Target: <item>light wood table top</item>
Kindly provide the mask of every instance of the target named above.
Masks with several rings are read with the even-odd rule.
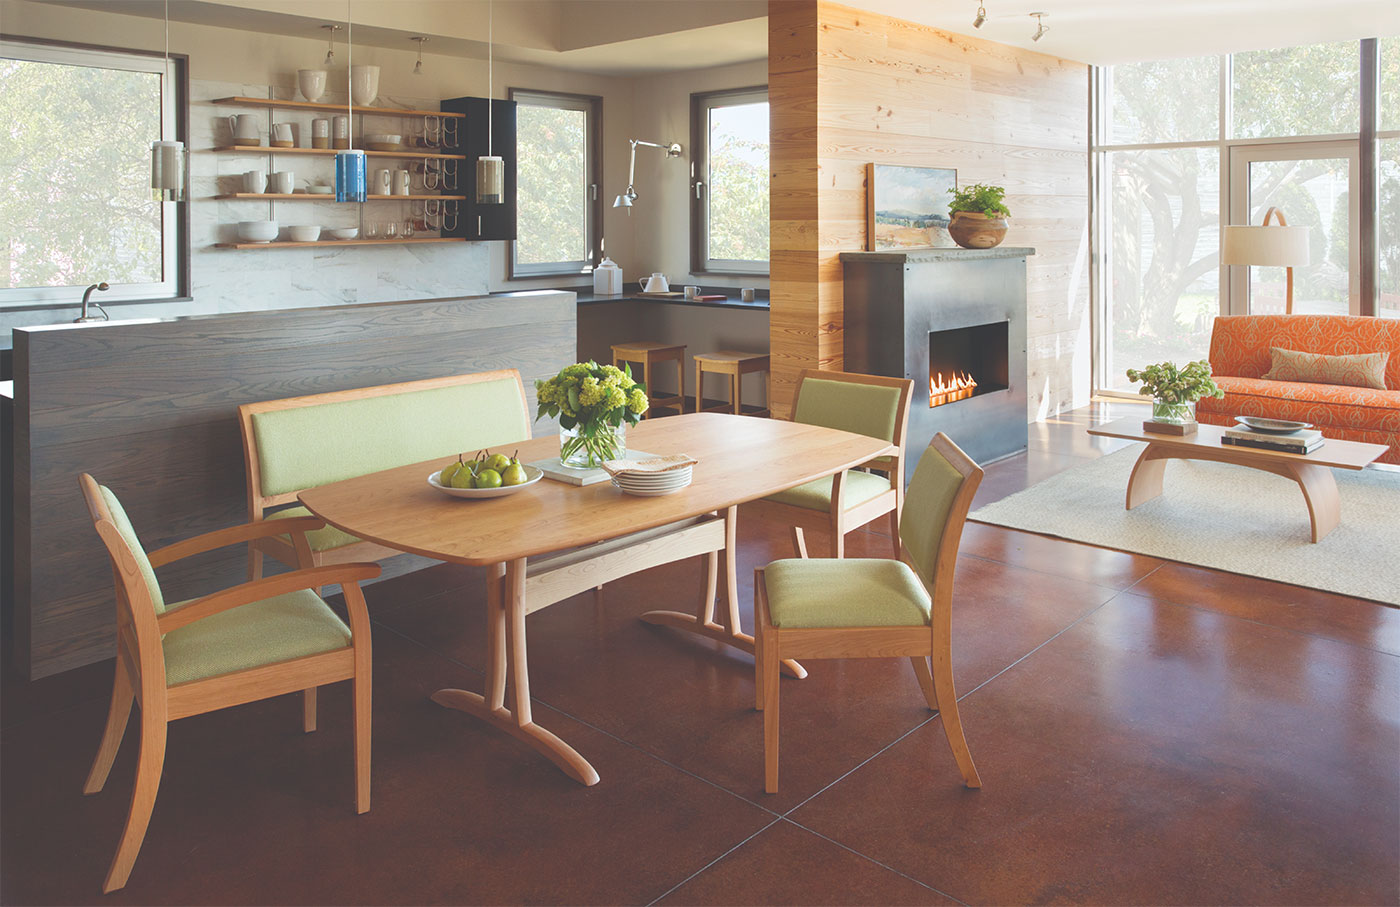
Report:
[[[1183,436],[1156,433],[1143,430],[1141,418],[1124,418],[1089,429],[1088,433],[1093,435],[1146,442],[1166,448],[1211,448],[1228,456],[1212,457],[1224,461],[1232,459],[1287,462],[1302,461],[1316,465],[1357,470],[1364,468],[1388,450],[1386,445],[1350,441],[1328,438],[1322,447],[1308,454],[1299,454],[1258,448],[1227,445],[1220,442],[1227,427],[1201,423],[1194,434]]]
[[[607,482],[581,487],[545,479],[514,495],[491,499],[467,500],[447,497],[427,484],[428,475],[451,461],[445,458],[389,470],[304,491],[298,496],[304,506],[332,525],[359,538],[436,559],[473,565],[497,564],[602,541],[755,500],[894,452],[887,441],[813,425],[716,413],[699,413],[649,420],[627,430],[627,447],[659,455],[685,453],[697,458],[692,485],[674,494],[651,498],[626,495]],[[519,443],[522,463],[558,456],[558,437],[550,435]],[[515,445],[492,449],[510,455]]]

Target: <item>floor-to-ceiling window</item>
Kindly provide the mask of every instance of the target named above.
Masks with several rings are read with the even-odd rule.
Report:
[[[1270,207],[1283,212],[1289,225],[1309,228],[1308,264],[1294,269],[1293,311],[1400,315],[1400,39],[1385,39],[1117,65],[1098,69],[1095,83],[1094,192],[1096,263],[1096,387],[1106,392],[1131,390],[1125,370],[1165,359],[1181,361],[1206,357],[1215,315],[1284,312],[1286,279],[1284,268],[1220,266],[1221,226],[1229,224],[1261,224]],[[1374,217],[1375,248],[1362,248],[1362,217]],[[1367,185],[1376,185],[1377,203],[1369,212],[1362,196]],[[1367,78],[1380,83],[1374,106],[1362,85]],[[1375,130],[1375,154],[1367,153],[1361,138]],[[1361,179],[1365,167],[1373,167],[1374,183]],[[1375,262],[1374,280],[1365,269]]]

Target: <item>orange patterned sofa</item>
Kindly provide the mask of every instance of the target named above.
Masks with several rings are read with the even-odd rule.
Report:
[[[1198,402],[1197,419],[1207,424],[1232,425],[1237,414],[1313,422],[1327,437],[1389,445],[1390,449],[1378,462],[1400,464],[1400,320],[1353,316],[1310,315],[1219,316],[1214,322],[1209,358],[1216,382],[1225,392],[1224,399],[1204,398]],[[1261,377],[1271,369],[1271,347],[1331,355],[1390,352],[1385,371],[1385,390],[1338,385],[1266,380]]]

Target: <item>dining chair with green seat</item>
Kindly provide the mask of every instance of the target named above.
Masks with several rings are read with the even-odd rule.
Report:
[[[359,583],[380,575],[377,564],[346,564],[312,567],[307,533],[325,525],[316,516],[259,522],[217,530],[146,553],[116,495],[84,473],[79,482],[95,527],[105,546],[114,570],[117,625],[115,679],[107,723],[83,793],[90,795],[102,791],[125,732],[133,702],[140,706],[140,748],[136,777],[127,819],[104,884],[104,893],[124,887],[140,850],[152,812],[163,769],[169,721],[348,679],[352,680],[356,810],[364,814],[370,807],[371,646],[369,620]],[[154,570],[185,557],[277,533],[289,533],[303,568],[253,581],[189,601],[167,605]],[[344,594],[348,627],[313,589],[339,583]],[[304,730],[315,730],[315,715],[304,714]],[[308,710],[315,701],[308,692]]]
[[[832,538],[833,557],[844,558],[845,534],[888,513],[890,517],[890,530],[895,557],[899,556],[898,525],[904,497],[905,444],[913,382],[908,379],[809,369],[800,374],[792,410],[792,421],[843,430],[887,440],[899,450],[895,455],[882,457],[835,476],[818,479],[764,499],[810,512],[825,513]],[[805,544],[802,526],[793,526],[794,546],[801,550]]]
[[[951,665],[951,608],[954,572],[961,536],[970,504],[984,474],[980,467],[940,431],[921,456],[907,492],[897,538],[905,559],[805,559],[779,560],[755,571],[756,706],[764,712],[765,791],[776,794],[778,779],[779,723],[779,671],[782,659],[908,657],[930,708],[937,711],[965,784],[973,789],[982,786],[962,729]]]

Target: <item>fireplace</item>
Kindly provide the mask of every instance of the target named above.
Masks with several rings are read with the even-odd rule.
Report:
[[[902,252],[841,253],[844,271],[844,360],[847,371],[909,378],[914,381],[907,446],[911,475],[918,456],[940,430],[981,464],[1025,450],[1027,443],[1026,312],[1025,262],[1032,249],[1001,247],[988,250],[937,249]]]

